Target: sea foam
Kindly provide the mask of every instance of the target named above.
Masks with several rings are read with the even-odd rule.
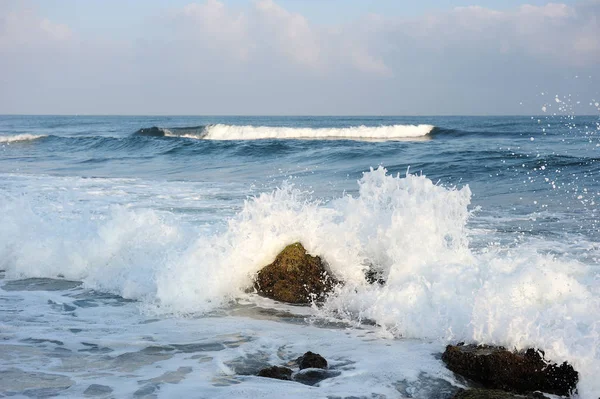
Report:
[[[437,185],[423,175],[391,176],[382,167],[363,174],[357,196],[345,196],[326,203],[310,198],[310,194],[286,183],[276,190],[247,200],[242,210],[217,232],[203,233],[168,212],[113,207],[111,212],[100,217],[93,214],[66,217],[54,211],[43,213],[37,207],[5,200],[1,210],[5,218],[0,231],[0,267],[7,269],[7,277],[64,277],[83,281],[86,287],[109,292],[140,300],[144,309],[148,312],[178,314],[209,312],[238,298],[249,298],[245,290],[252,286],[252,276],[287,244],[300,240],[311,253],[323,256],[336,276],[346,282],[317,312],[324,316],[341,317],[352,323],[367,319],[379,324],[391,337],[421,338],[442,343],[464,341],[503,345],[512,348],[539,347],[554,361],[570,361],[580,373],[579,394],[583,397],[597,397],[600,389],[595,371],[600,369],[600,290],[592,267],[573,260],[540,253],[535,246],[524,244],[510,248],[474,250],[469,247],[470,187],[448,188]],[[388,282],[383,286],[366,284],[363,272],[368,268],[377,268]]]
[[[329,140],[343,139],[350,140],[376,140],[381,141],[423,138],[428,135],[434,130],[435,126],[426,124],[414,125],[398,125],[362,126],[327,128],[255,126],[245,125],[214,124],[205,126],[164,128],[160,127],[143,128],[134,133],[136,135],[162,137],[176,137],[193,139],[216,140],[247,140],[270,139],[293,139],[314,140],[318,139]]]
[[[219,124],[208,126],[206,130],[206,135],[202,138],[212,140],[243,140],[266,139],[345,139],[368,140],[392,140],[397,139],[422,137],[428,135],[435,127],[431,125],[396,125],[369,127],[370,126],[361,126],[341,128],[306,128],[284,127],[250,126],[241,126]]]
[[[0,143],[8,143],[26,141],[30,141],[45,137],[48,137],[44,135],[22,134],[16,134],[18,135],[0,136]]]

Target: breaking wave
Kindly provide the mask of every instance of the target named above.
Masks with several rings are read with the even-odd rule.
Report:
[[[361,140],[396,140],[426,137],[436,128],[432,125],[386,125],[372,127],[368,126],[360,126],[340,128],[279,127],[257,126],[244,126],[220,124],[194,127],[174,128],[151,127],[138,130],[135,135],[159,137],[179,137],[209,140],[246,140],[269,139],[302,139],[306,140],[317,139],[333,140],[338,139]]]
[[[575,260],[551,256],[525,244],[507,251],[493,246],[478,252],[471,249],[467,225],[471,193],[468,185],[460,189],[441,187],[422,175],[391,176],[381,167],[364,174],[359,183],[359,195],[341,197],[326,204],[289,185],[246,201],[243,208],[221,232],[198,231],[171,214],[149,209],[116,208],[104,218],[71,219],[33,207],[29,209],[16,202],[5,202],[2,211],[4,220],[0,235],[0,267],[5,268],[7,277],[63,277],[83,281],[87,287],[140,300],[146,308],[159,313],[208,312],[246,295],[255,273],[289,243],[301,241],[310,253],[323,256],[336,276],[345,282],[318,312],[355,321],[371,319],[395,336],[450,341],[473,341],[519,348],[532,346],[543,348],[550,359],[557,361],[567,360],[582,372],[579,388],[582,396],[599,390],[595,372],[600,366],[598,321],[600,317],[600,296],[596,276],[590,267]],[[387,282],[384,286],[370,285],[364,279],[365,268],[375,268]]]
[[[16,134],[18,135],[0,136],[0,143],[10,143],[14,142],[31,141],[46,137],[48,136],[44,135],[22,134]]]

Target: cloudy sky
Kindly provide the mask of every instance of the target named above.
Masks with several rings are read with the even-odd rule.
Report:
[[[600,99],[600,0],[566,1],[553,3],[537,0],[423,0],[419,2],[395,0],[177,0],[173,1],[145,0],[0,0],[0,114],[175,114],[180,115],[273,114],[354,115],[536,114],[557,95],[572,104],[577,113],[598,113],[588,102]]]

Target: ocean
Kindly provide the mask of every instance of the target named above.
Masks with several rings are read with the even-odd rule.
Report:
[[[517,349],[540,348],[552,362],[569,361],[579,372],[578,398],[600,397],[600,134],[600,117],[545,114],[541,116],[497,117],[181,117],[111,116],[0,116],[0,396],[20,397],[167,398],[448,398],[466,382],[445,368],[440,356],[447,344],[461,342],[495,344]],[[322,305],[291,306],[258,296],[252,289],[253,276],[286,245],[300,241],[311,254],[323,257],[336,277],[344,282]],[[256,377],[262,367],[288,364],[308,350],[322,354],[329,362],[328,378],[313,384]],[[382,272],[387,284],[367,284],[363,271],[371,266]]]

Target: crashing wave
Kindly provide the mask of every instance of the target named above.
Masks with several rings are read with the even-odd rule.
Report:
[[[436,128],[432,125],[421,124],[417,125],[392,125],[369,127],[371,126],[361,126],[338,128],[279,127],[216,124],[206,126],[179,128],[162,128],[158,127],[144,128],[137,131],[135,135],[162,137],[179,137],[210,140],[246,140],[269,139],[302,139],[306,140],[319,139],[379,140],[384,141],[426,137]]]
[[[432,125],[400,125],[378,126],[374,127],[362,126],[339,128],[313,128],[250,126],[240,126],[217,124],[209,127],[204,138],[211,140],[243,140],[266,139],[344,139],[367,140],[395,140],[399,139],[423,137],[431,133],[434,128]]]

